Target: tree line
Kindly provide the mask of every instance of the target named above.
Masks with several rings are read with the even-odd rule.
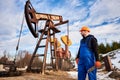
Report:
[[[15,64],[18,68],[22,68],[26,66],[28,66],[30,60],[32,56],[31,52],[30,54],[29,51],[24,50],[18,51],[18,55],[17,53],[15,57],[14,55],[14,58],[12,58],[10,54],[10,53],[5,50],[3,53],[3,55],[4,56],[0,57],[0,64],[6,65],[7,64]],[[71,62],[74,60],[68,59],[67,59],[63,61],[62,59],[58,59],[59,61],[58,60],[58,65],[59,69],[64,70],[68,70],[74,67],[73,63]],[[35,57],[31,66],[32,67],[41,67],[42,68],[43,63],[43,59],[39,58],[40,57]],[[46,63],[46,66],[50,66],[51,65],[52,67],[52,64],[50,63]],[[55,63],[53,63],[53,66],[55,66]],[[13,59],[11,60],[10,61],[11,58]]]
[[[103,54],[104,54],[111,51],[115,50],[120,48],[120,42],[113,41],[115,42],[110,43],[112,44],[108,43],[104,44],[102,43],[98,45],[98,53]]]
[[[19,51],[17,55],[15,57],[15,61],[17,66],[20,67],[24,67],[28,65],[31,58],[32,54],[25,50],[21,51]],[[105,54],[106,53],[120,48],[120,42],[112,42],[111,44],[109,43],[104,44],[102,43],[98,45],[98,53],[101,54]],[[6,50],[5,52],[4,50],[3,55],[4,56],[0,57],[0,64],[7,63],[7,62],[12,63],[8,61],[10,60],[8,59],[12,59],[10,58],[14,59],[11,57],[10,52],[9,54]],[[42,60],[39,58],[37,56],[33,62],[32,66],[35,67],[33,66],[42,67],[43,60]],[[66,63],[63,63],[63,67],[67,68],[65,67],[69,66],[68,67],[71,65],[68,65],[72,63],[70,62],[74,60],[69,59],[71,60],[65,60],[68,62],[63,61]],[[61,63],[58,64],[61,65]],[[45,64],[48,65],[50,64]]]
[[[13,57],[10,55],[11,54],[6,51],[3,52],[3,55],[4,56],[0,57],[0,64],[14,64],[15,62],[15,65],[19,68],[20,68],[24,67],[28,65],[30,60],[32,56],[33,55],[28,52],[28,51],[24,50],[23,51],[19,51],[17,55]],[[40,58],[36,57],[33,62],[32,66],[35,67],[35,66],[40,67],[42,66],[42,60]],[[11,59],[12,59],[12,60],[11,61]]]

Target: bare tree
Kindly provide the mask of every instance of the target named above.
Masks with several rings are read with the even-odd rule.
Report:
[[[5,50],[3,53],[3,55],[0,59],[0,63],[3,64],[5,64],[8,60],[7,56],[5,55],[7,55],[7,51]]]
[[[28,65],[31,58],[32,54],[31,55],[28,51],[24,50],[25,51],[19,51],[19,52],[16,58],[18,59],[16,59],[17,61],[16,62],[18,67],[24,67]],[[42,66],[42,61],[37,57],[36,57],[33,62],[32,65],[34,67],[38,67]]]

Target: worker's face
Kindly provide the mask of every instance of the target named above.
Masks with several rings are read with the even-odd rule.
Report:
[[[81,31],[81,35],[84,37],[85,37],[90,33],[87,31]]]

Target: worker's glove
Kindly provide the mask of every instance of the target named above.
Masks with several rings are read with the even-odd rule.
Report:
[[[95,64],[95,65],[96,68],[100,68],[101,66],[101,62],[100,61],[96,61]]]
[[[79,58],[76,58],[76,64],[78,65]]]

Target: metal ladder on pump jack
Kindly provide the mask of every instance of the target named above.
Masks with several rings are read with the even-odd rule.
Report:
[[[57,62],[56,51],[57,47],[55,41],[56,43],[55,39],[56,41],[55,34],[61,32],[61,31],[56,28],[55,28],[54,24],[51,20],[47,20],[50,22],[48,22],[49,26],[49,28],[48,35],[49,33],[48,38],[49,36],[48,41],[50,42],[50,46],[51,58],[51,62],[52,64],[51,65],[54,70],[54,67],[57,71],[58,70],[58,66]],[[54,61],[55,59],[55,68],[54,66],[54,62],[53,64]]]
[[[36,39],[38,37],[38,33],[37,32],[40,32],[41,34],[40,38],[39,39],[37,44],[36,45],[35,49],[28,65],[27,71],[29,72],[31,71],[31,67],[34,59],[36,57],[42,56],[44,57],[43,60],[42,70],[42,74],[44,74],[45,70],[46,63],[46,59],[48,48],[48,43],[50,39],[50,43],[51,55],[56,54],[56,49],[55,45],[52,49],[52,46],[53,42],[51,42],[51,38],[54,38],[55,40],[55,33],[57,33],[61,31],[56,28],[55,27],[59,25],[61,25],[69,22],[67,21],[69,20],[63,21],[62,20],[62,16],[58,15],[49,14],[43,13],[37,13],[33,7],[29,0],[28,0],[25,5],[25,16],[27,24],[31,32]],[[39,20],[45,20],[46,22],[44,29],[39,30],[37,31],[37,27],[38,27],[37,25]],[[36,54],[36,53],[38,49],[39,48],[45,48],[44,50],[44,54]],[[42,40],[45,40],[46,39],[45,45],[40,45]],[[55,24],[54,25],[53,21],[59,21],[59,23]],[[46,35],[46,37],[42,37],[45,35]],[[57,67],[57,62],[56,65]]]
[[[44,57],[43,60],[42,73],[44,73],[45,68],[46,64],[46,60],[48,48],[48,44],[49,40],[51,40],[52,35],[54,39],[55,38],[55,34],[59,32],[60,32],[57,28],[53,28],[49,27],[51,26],[51,22],[52,21],[48,20],[46,22],[45,28],[38,31],[42,34],[41,35],[40,38],[33,53],[30,63],[29,67],[30,66],[31,66],[32,63],[34,58],[36,57],[43,56]],[[36,53],[39,48],[46,48],[44,50],[44,54],[36,54]],[[53,50],[55,54],[56,50],[54,45],[51,49],[52,53],[53,52]],[[42,40],[46,40],[45,45],[40,45],[42,41]],[[52,47],[53,42],[49,41],[51,42],[50,44]],[[47,37],[42,37],[45,36]],[[51,52],[51,56],[52,54]]]
[[[50,36],[50,46],[51,58],[51,64],[53,69],[56,68],[54,69],[58,70],[58,66],[57,61],[58,61],[56,52],[57,48],[56,42],[55,33],[59,33],[60,31],[56,29],[55,28],[53,32],[52,30],[52,34],[54,34]],[[55,61],[55,68],[54,65],[54,59]]]

